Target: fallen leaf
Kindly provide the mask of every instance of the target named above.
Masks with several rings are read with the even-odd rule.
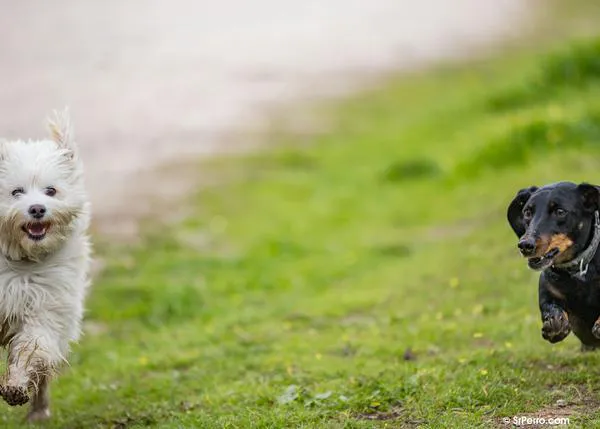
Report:
[[[283,394],[277,398],[277,402],[280,404],[286,404],[290,403],[294,401],[299,398],[299,393],[298,389],[296,385],[289,385]]]
[[[317,394],[313,397],[316,399],[320,399],[321,400],[329,398],[332,394],[331,390],[326,392]]]

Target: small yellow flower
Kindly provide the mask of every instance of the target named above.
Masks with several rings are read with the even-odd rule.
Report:
[[[145,366],[148,364],[148,358],[145,356],[141,356],[138,361],[140,365]]]
[[[477,332],[473,334],[473,338],[481,338],[483,337],[483,333],[479,332]]]
[[[449,283],[450,287],[454,289],[458,287],[460,282],[459,283],[459,279],[455,277],[454,277],[450,279]]]
[[[316,353],[315,356],[315,357],[317,360],[321,360],[322,359],[322,355],[320,353]]]
[[[512,343],[510,342],[505,342],[504,344],[505,348],[510,349],[513,347]]]
[[[483,376],[486,376],[488,373],[487,369],[480,369],[479,374]]]
[[[463,364],[467,361],[466,358],[462,358],[462,357],[458,359],[458,362],[461,364]]]

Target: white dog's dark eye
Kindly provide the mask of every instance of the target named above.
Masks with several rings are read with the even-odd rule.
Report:
[[[24,189],[19,187],[20,188],[15,188],[11,193],[12,196],[15,197],[24,194]]]
[[[45,190],[45,194],[48,196],[52,197],[56,195],[57,191],[54,187],[47,187]]]

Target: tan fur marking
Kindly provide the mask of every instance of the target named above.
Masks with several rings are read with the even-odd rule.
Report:
[[[552,236],[549,244],[547,249],[551,250],[557,247],[561,253],[573,245],[573,241],[566,236],[567,235],[560,233],[562,234],[557,234]]]

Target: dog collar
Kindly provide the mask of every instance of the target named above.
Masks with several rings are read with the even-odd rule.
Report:
[[[551,267],[557,268],[568,272],[571,276],[584,280],[588,270],[590,262],[592,261],[600,244],[600,215],[598,211],[595,211],[595,224],[593,236],[589,246],[574,259],[570,261],[560,264],[556,264]]]

